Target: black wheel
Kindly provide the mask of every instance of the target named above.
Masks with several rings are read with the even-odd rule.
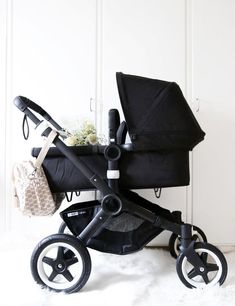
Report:
[[[227,263],[225,258],[221,251],[211,244],[199,242],[194,244],[194,249],[195,253],[191,251],[186,257],[185,253],[181,253],[178,258],[176,265],[177,273],[181,281],[189,288],[198,288],[211,287],[217,284],[222,285],[226,278],[227,274]]]
[[[172,257],[176,259],[179,256],[180,252],[180,245],[181,245],[180,241],[180,237],[176,234],[173,233],[170,237],[169,242],[169,250]],[[192,238],[197,242],[207,242],[207,238],[205,234],[199,227],[195,226],[193,226],[192,229]]]
[[[60,226],[58,232],[60,234],[67,234],[72,235],[71,231],[69,229],[64,221],[63,221]]]
[[[35,248],[31,258],[31,270],[33,277],[37,283],[42,285],[44,287],[57,291],[63,291],[67,293],[78,291],[85,285],[90,275],[91,269],[91,261],[90,256],[86,248],[83,244],[81,240],[70,235],[62,234],[54,234],[43,239]]]

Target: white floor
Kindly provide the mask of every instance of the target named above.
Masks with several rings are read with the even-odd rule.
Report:
[[[91,276],[88,282],[81,292],[73,294],[67,295],[59,293],[53,293],[41,288],[35,284],[32,278],[29,265],[31,253],[35,245],[39,241],[30,241],[25,237],[17,237],[16,234],[1,237],[0,254],[0,306],[55,306],[66,305],[71,306],[75,305],[86,306],[154,306],[159,305],[163,306],[167,305],[182,306],[196,305],[231,306],[235,304],[235,249],[231,248],[224,252],[228,262],[229,270],[227,280],[223,286],[205,290],[191,290],[186,288],[179,280],[175,270],[175,261],[166,250],[158,249],[145,249],[132,255],[120,256],[105,254],[93,251],[90,251],[93,266]]]

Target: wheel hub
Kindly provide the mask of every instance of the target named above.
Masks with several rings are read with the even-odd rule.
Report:
[[[205,272],[205,268],[201,267],[199,269],[201,273]]]
[[[66,270],[66,266],[64,262],[60,261],[59,262],[55,262],[54,269],[59,273],[60,273]]]

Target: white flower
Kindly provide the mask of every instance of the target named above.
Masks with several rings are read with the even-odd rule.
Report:
[[[69,146],[76,146],[77,144],[77,137],[74,135],[71,136],[67,138],[66,137],[65,143]]]
[[[91,145],[97,144],[97,138],[95,134],[89,134],[86,139],[88,142],[88,143],[93,144]]]
[[[101,140],[103,143],[104,139],[96,136],[96,129],[94,125],[94,124],[89,121],[84,121],[80,128],[76,129],[71,132],[70,131],[70,135],[67,139],[66,137],[65,143],[69,146],[73,146],[86,145],[90,144],[92,145],[99,144]]]

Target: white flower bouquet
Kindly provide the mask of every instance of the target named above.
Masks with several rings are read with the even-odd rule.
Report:
[[[98,137],[97,138],[96,131],[94,124],[88,121],[86,121],[82,124],[81,128],[78,129],[68,133],[68,137],[65,139],[65,143],[69,146],[90,145],[88,144],[92,145],[99,144],[102,139]]]

